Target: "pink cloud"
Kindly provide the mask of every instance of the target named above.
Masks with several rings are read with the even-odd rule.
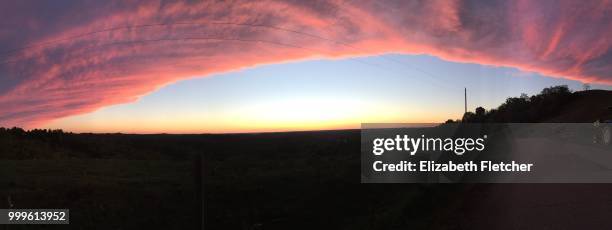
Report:
[[[461,1],[284,1],[186,2],[148,1],[142,4],[134,1],[103,1],[74,3],[57,1],[47,3],[22,1],[4,4],[0,11],[3,18],[0,27],[0,126],[36,126],[57,118],[94,111],[105,106],[134,101],[140,96],[171,82],[263,64],[314,58],[336,58],[387,53],[428,54],[452,61],[511,67],[557,77],[608,84],[612,84],[612,21],[610,1]]]

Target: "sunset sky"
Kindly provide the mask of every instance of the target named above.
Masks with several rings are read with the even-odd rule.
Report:
[[[0,4],[0,127],[57,128],[78,132],[172,133],[239,132],[356,128],[363,122],[442,122],[448,118],[459,119],[463,111],[463,86],[468,88],[469,107],[495,108],[509,96],[538,93],[544,87],[565,84],[578,91],[586,81],[596,88],[612,90],[612,1],[435,1],[239,1],[233,2],[159,1],[13,1]]]

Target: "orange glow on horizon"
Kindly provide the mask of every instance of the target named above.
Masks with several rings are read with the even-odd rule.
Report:
[[[88,115],[80,115],[75,117],[58,120],[43,128],[60,128],[64,130],[79,133],[119,133],[142,134],[154,134],[158,133],[179,134],[220,133],[249,133],[272,132],[305,131],[326,130],[359,129],[362,123],[441,123],[453,114],[422,114],[405,112],[406,116],[402,116],[402,112],[386,111],[385,114],[366,114],[354,113],[344,117],[340,116],[335,118],[325,117],[294,117],[290,114],[286,116],[282,114],[265,118],[254,116],[242,116],[236,117],[220,115],[215,118],[211,117],[207,118],[196,115],[184,115],[171,120],[163,117],[149,118],[141,118],[133,117],[128,119],[108,117],[108,120],[99,119],[83,120]]]

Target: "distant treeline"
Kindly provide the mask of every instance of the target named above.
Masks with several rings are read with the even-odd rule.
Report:
[[[179,159],[188,158],[193,151],[180,143],[163,143],[159,140],[164,140],[169,139],[158,135],[139,135],[117,134],[77,134],[69,132],[65,132],[60,129],[40,129],[26,130],[17,127],[9,128],[0,128],[0,159],[54,159],[77,158],[150,159]]]
[[[113,133],[109,134],[74,133],[64,132],[60,130],[32,130],[28,131],[18,128],[2,128],[0,132],[0,159],[68,159],[72,158],[97,159],[112,159],[182,161],[195,159],[196,155],[205,153],[213,160],[219,160],[236,157],[247,157],[246,162],[262,156],[277,158],[291,158],[298,154],[321,153],[319,154],[359,151],[358,145],[353,144],[359,141],[360,134],[358,130],[324,131],[277,133],[243,134],[151,134],[146,135]]]
[[[572,93],[566,85],[545,88],[537,95],[530,96],[523,94],[519,97],[511,97],[506,99],[506,101],[497,108],[487,111],[482,107],[476,108],[474,112],[469,112],[465,113],[462,119],[454,121],[450,119],[445,123],[463,122],[468,123],[519,123],[538,122],[555,115],[559,113],[563,105],[571,99]]]
[[[67,133],[66,133],[61,129],[39,129],[25,130],[21,128],[17,127],[9,128],[0,127],[0,135],[4,136],[6,135],[10,135],[18,137],[31,137],[43,139],[56,138],[62,138],[60,137],[66,134],[72,134],[71,132]]]

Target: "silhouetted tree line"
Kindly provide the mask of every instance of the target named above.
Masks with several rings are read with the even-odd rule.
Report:
[[[175,136],[159,135],[130,135],[117,133],[101,134],[96,134],[86,133],[76,134],[58,129],[39,129],[25,130],[19,127],[7,128],[0,127],[0,159],[54,159],[77,158],[101,158],[124,159],[186,159],[197,150],[196,145],[201,143],[197,141],[187,141],[188,144],[182,142],[183,140],[180,135]]]
[[[0,127],[0,135],[3,136],[26,137],[29,137],[39,139],[45,139],[54,140],[61,139],[63,135],[71,134],[71,132],[67,133],[60,129],[39,129],[25,130],[21,128],[17,127],[9,128]]]
[[[572,93],[567,85],[563,85],[545,88],[537,95],[529,96],[525,94],[521,94],[521,96],[507,98],[506,101],[497,108],[487,111],[481,107],[476,108],[474,112],[469,112],[465,113],[461,121],[454,121],[450,120],[446,123],[456,122],[473,123],[505,123],[503,122],[520,123],[537,122],[554,115],[558,113],[564,104],[568,102],[572,97]]]

